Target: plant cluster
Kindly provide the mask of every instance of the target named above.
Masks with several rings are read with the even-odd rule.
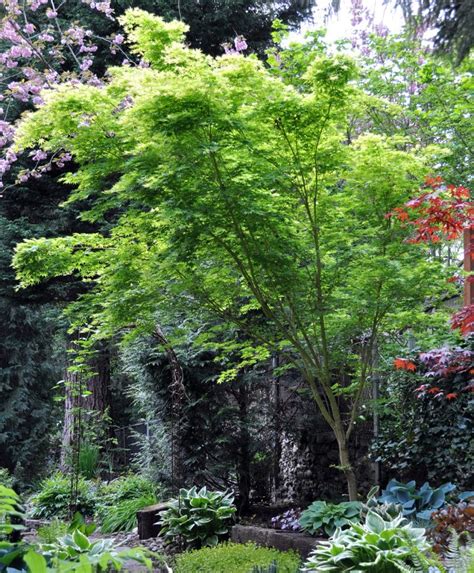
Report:
[[[380,414],[380,433],[371,446],[373,460],[383,463],[388,473],[401,480],[414,479],[436,482],[442,477],[462,487],[468,484],[471,473],[470,460],[474,455],[474,439],[470,430],[472,405],[471,378],[470,370],[474,359],[473,352],[466,347],[434,349],[411,358],[397,359],[397,371],[387,374],[388,380],[379,408]]]
[[[67,534],[53,539],[48,543],[36,545],[30,545],[26,543],[8,540],[7,536],[16,531],[20,531],[25,527],[20,523],[15,523],[24,519],[19,497],[13,490],[0,485],[0,572],[13,573],[45,573],[49,572],[64,573],[75,571],[80,571],[84,573],[102,573],[111,569],[121,571],[127,561],[132,560],[139,562],[151,572],[152,566],[150,555],[145,550],[139,549],[125,550],[121,551],[116,547],[113,539],[100,539],[92,541],[88,536],[96,527],[86,523],[80,514],[76,514]],[[52,537],[53,532],[50,528],[46,533]],[[57,526],[54,532],[56,535],[61,527]]]
[[[279,515],[272,517],[270,521],[272,527],[283,530],[295,531],[299,531],[301,528],[300,520],[301,516],[301,510],[297,508],[291,508]]]
[[[156,503],[158,499],[157,494],[158,487],[147,479],[139,475],[131,474],[127,474],[99,487],[97,499],[96,514],[101,525],[102,532],[106,533],[110,533],[118,531],[129,531],[135,528],[137,524],[137,520],[136,513],[142,508]]]
[[[66,522],[61,520],[57,518],[53,518],[48,524],[41,525],[37,530],[37,535],[40,542],[45,543],[51,543],[55,542],[58,538],[63,537],[68,532],[69,526]]]
[[[7,468],[4,468],[0,467],[0,485],[2,485],[9,488],[12,488],[13,484],[13,478]]]
[[[127,561],[133,560],[146,566],[147,570],[152,571],[152,563],[146,552],[142,549],[119,550],[116,546],[114,539],[101,539],[93,541],[86,535],[77,529],[71,533],[59,538],[55,542],[40,546],[42,557],[44,564],[48,563],[61,572],[61,565],[64,569],[67,563],[76,563],[90,571],[105,572],[111,569],[119,571],[123,569]]]
[[[431,518],[433,524],[428,530],[427,534],[428,538],[433,545],[434,550],[438,553],[442,554],[446,553],[453,535],[466,533],[471,536],[474,536],[474,503],[470,502],[459,502],[459,503],[446,506],[432,513]]]
[[[358,522],[362,504],[358,502],[344,502],[337,504],[330,503],[323,501],[314,501],[306,510],[302,512],[299,522],[302,529],[311,534],[323,533],[328,536],[332,536],[337,529],[344,529],[354,523]]]
[[[296,573],[299,569],[300,559],[294,552],[281,552],[275,549],[259,547],[251,543],[244,544],[224,543],[216,547],[199,549],[181,554],[176,559],[174,573]]]
[[[39,491],[30,498],[32,506],[31,516],[35,518],[67,518],[70,512],[71,494],[72,488],[70,476],[59,473],[56,474],[42,481],[39,486]],[[93,516],[96,508],[96,485],[92,482],[88,481],[80,476],[77,481],[77,493],[75,509],[85,516]]]
[[[435,557],[429,556],[429,546],[425,537],[425,529],[416,528],[400,515],[393,519],[385,519],[370,510],[364,522],[359,524],[352,523],[348,529],[342,530],[338,529],[330,540],[322,542],[313,552],[303,567],[303,572],[320,572],[324,571],[338,573],[349,571],[384,573],[410,572],[414,567],[416,571],[425,572],[439,564]]]
[[[169,508],[160,513],[161,534],[168,541],[183,539],[187,545],[198,547],[205,546],[215,546],[220,539],[228,533],[233,518],[236,511],[233,494],[227,492],[209,491],[204,487],[198,490],[195,486],[188,490],[181,489],[178,498],[169,501]]]
[[[387,485],[379,499],[381,503],[395,504],[401,506],[403,515],[421,520],[430,520],[432,513],[446,504],[446,495],[457,488],[451,483],[444,484],[437,488],[432,488],[427,481],[418,489],[414,480],[407,483],[403,483],[393,479]]]

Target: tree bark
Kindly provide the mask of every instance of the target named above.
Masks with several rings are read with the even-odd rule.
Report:
[[[248,385],[243,381],[239,379],[238,384],[237,396],[239,411],[240,437],[239,449],[237,463],[238,489],[239,495],[239,502],[238,509],[240,514],[244,514],[248,511],[250,503],[250,440],[248,410]]]
[[[66,471],[71,468],[71,455],[73,446],[82,436],[76,435],[82,431],[77,421],[79,415],[81,418],[81,425],[92,419],[102,421],[103,417],[110,405],[110,359],[108,349],[105,345],[98,350],[96,355],[92,358],[89,366],[94,374],[84,379],[84,375],[74,370],[70,371],[70,363],[67,367],[64,375],[65,387],[64,417],[60,461],[61,470]],[[73,354],[77,349],[77,343],[73,338],[68,345],[68,355]]]
[[[347,488],[350,501],[358,501],[357,480],[350,458],[348,441],[345,435],[344,429],[341,424],[341,427],[336,427],[334,431],[335,433],[338,445],[340,466],[345,476],[347,484]]]
[[[174,490],[178,493],[180,488],[184,486],[185,474],[183,459],[182,437],[184,432],[185,416],[184,406],[186,397],[186,393],[184,385],[184,374],[178,358],[173,348],[165,336],[160,326],[156,325],[153,335],[166,352],[171,371],[171,383],[170,387],[171,399],[171,415],[172,421],[171,442],[172,452],[171,456],[172,468],[172,485]]]

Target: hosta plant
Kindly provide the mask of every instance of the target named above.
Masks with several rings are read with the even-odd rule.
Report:
[[[380,489],[379,486],[373,486],[367,495],[367,499],[361,506],[360,518],[364,522],[369,510],[381,516],[385,520],[389,520],[394,518],[401,514],[402,514],[402,505],[391,503],[382,503],[379,498],[378,495]]]
[[[337,528],[343,529],[355,522],[359,522],[359,516],[361,509],[361,504],[358,502],[345,502],[337,504],[328,503],[324,501],[315,501],[302,513],[299,520],[301,528],[305,531],[313,535],[319,533],[323,533],[331,537]]]
[[[407,483],[403,483],[393,479],[388,484],[379,499],[381,503],[397,504],[401,506],[404,516],[408,516],[422,520],[429,520],[433,512],[445,505],[446,501],[446,495],[451,492],[457,487],[450,483],[446,483],[437,488],[432,488],[427,481],[418,489],[414,480]]]
[[[225,536],[228,532],[234,515],[236,511],[233,494],[227,492],[209,491],[204,487],[198,491],[196,486],[188,490],[181,489],[178,498],[170,501],[169,508],[160,513],[161,534],[169,541],[179,539],[184,540],[188,545],[196,547],[217,545],[219,537]]]
[[[360,573],[366,572],[381,573],[393,573],[417,571],[426,572],[432,567],[440,566],[436,558],[429,555],[429,545],[425,537],[425,530],[413,527],[401,514],[393,519],[386,520],[376,513],[369,511],[364,523],[358,524],[354,523],[346,530],[338,529],[330,540],[322,542],[312,553],[302,570],[306,572],[328,572],[339,573],[352,571]]]
[[[59,567],[67,562],[86,564],[91,571],[98,572],[113,570],[122,570],[127,561],[136,561],[146,566],[147,570],[152,570],[152,563],[146,551],[141,548],[119,550],[115,545],[114,539],[104,539],[92,540],[79,530],[76,530],[58,539],[54,543],[41,546],[41,552],[45,559],[55,567]]]

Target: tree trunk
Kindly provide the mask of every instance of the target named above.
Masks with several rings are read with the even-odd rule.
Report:
[[[182,368],[178,358],[173,348],[165,336],[160,326],[156,325],[153,336],[163,348],[166,353],[171,371],[171,383],[170,387],[171,401],[171,421],[172,425],[171,434],[171,458],[172,486],[176,493],[184,486],[185,478],[185,468],[183,460],[183,452],[182,441],[184,433],[185,419],[185,407],[186,394],[184,383],[184,376]]]
[[[94,424],[102,422],[103,417],[110,405],[110,359],[108,349],[104,346],[97,351],[89,366],[94,373],[85,379],[83,374],[74,370],[70,371],[70,365],[67,366],[64,378],[65,384],[64,419],[62,438],[60,462],[60,467],[64,472],[71,468],[71,456],[74,444],[80,449],[79,442],[81,438],[80,434],[82,425],[91,422],[90,426],[94,429]],[[68,345],[68,354],[73,353],[77,350],[77,343],[72,339]],[[82,419],[78,425],[78,417]],[[79,456],[79,450],[75,453]]]
[[[239,514],[243,514],[248,511],[250,503],[250,440],[248,412],[248,394],[249,390],[247,384],[242,380],[238,380],[237,396],[239,411],[239,423],[240,427],[239,448],[237,463],[238,489],[239,495],[239,504],[238,506]]]
[[[358,501],[357,482],[357,478],[350,460],[348,441],[345,435],[344,429],[341,423],[341,427],[334,429],[338,445],[340,466],[346,478],[348,493],[350,501]]]

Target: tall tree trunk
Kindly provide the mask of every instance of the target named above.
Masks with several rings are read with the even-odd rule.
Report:
[[[238,381],[237,397],[239,412],[239,423],[240,427],[239,448],[237,463],[238,491],[239,493],[239,513],[242,514],[248,511],[250,503],[250,438],[248,413],[249,391],[248,386],[243,380]]]
[[[104,346],[98,350],[96,355],[91,359],[89,366],[93,374],[85,377],[82,373],[70,368],[72,364],[68,364],[64,375],[65,387],[64,418],[61,449],[60,466],[63,471],[70,469],[72,452],[75,444],[79,450],[79,446],[81,427],[89,421],[91,426],[101,423],[110,405],[110,360],[108,348]],[[73,338],[68,345],[68,356],[74,355],[77,350],[77,343]],[[82,418],[78,424],[78,417]]]
[[[174,490],[177,491],[184,486],[185,474],[183,456],[182,437],[184,433],[185,417],[185,407],[186,394],[184,383],[184,374],[178,358],[173,348],[168,340],[165,336],[160,326],[156,325],[153,336],[163,348],[166,353],[171,371],[171,383],[170,387],[172,410],[171,415],[172,419],[171,442],[172,452],[171,456],[172,468],[172,485]]]

